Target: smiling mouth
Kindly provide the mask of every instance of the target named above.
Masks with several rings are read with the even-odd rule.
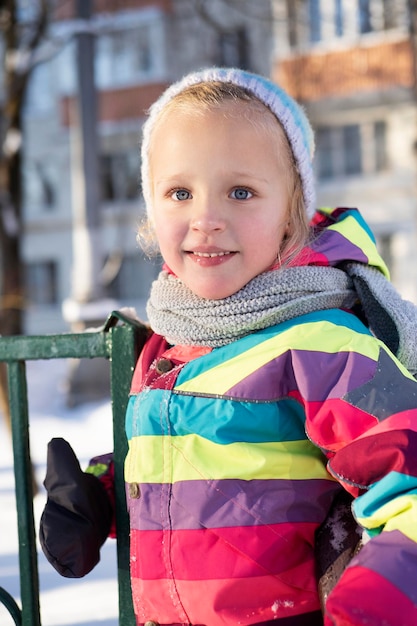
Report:
[[[224,251],[222,252],[210,252],[212,253],[206,252],[192,252],[193,255],[200,257],[211,258],[220,257],[228,255],[232,254],[231,253],[230,251]]]

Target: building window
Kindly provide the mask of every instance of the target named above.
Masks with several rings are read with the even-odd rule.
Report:
[[[288,30],[288,41],[291,48],[295,48],[298,43],[297,12],[297,3],[292,0],[287,0],[286,3],[287,18]]]
[[[396,4],[391,0],[382,0],[383,14],[383,24],[384,30],[388,30],[397,27],[398,23],[397,9],[394,5]]]
[[[386,141],[386,121],[377,121],[361,125],[353,124],[341,126],[324,126],[316,128],[316,165],[317,175],[320,180],[330,179],[366,173],[378,172],[386,169],[388,165]],[[366,136],[366,142],[362,138]]]
[[[344,158],[344,173],[347,175],[352,175],[360,173],[362,170],[362,163],[361,140],[360,129],[359,125],[348,125],[343,127],[342,128],[342,147]]]
[[[218,41],[219,58],[218,65],[226,67],[238,67],[242,69],[250,69],[249,66],[248,42],[246,30],[243,27],[232,31],[227,31],[220,33]]]
[[[359,28],[359,32],[362,34],[368,33],[372,31],[371,15],[370,4],[370,0],[358,0],[358,12]]]
[[[375,170],[380,171],[387,169],[388,163],[386,141],[386,125],[384,121],[377,121],[374,125],[374,148]]]
[[[386,264],[391,274],[392,273],[394,264],[393,247],[393,237],[391,233],[387,234],[382,234],[376,236],[378,250]]]
[[[409,17],[408,0],[328,0],[324,2],[320,0],[286,0],[288,39],[291,48],[303,47],[325,41],[327,42],[346,37],[351,38],[359,35],[396,29],[406,31],[409,27]]]
[[[137,149],[124,152],[120,152],[101,155],[100,160],[101,194],[101,198],[103,202],[112,202],[120,200],[132,200],[139,197],[139,154]]]
[[[343,36],[344,32],[343,6],[343,0],[335,0],[334,9],[335,31],[336,36],[339,37]]]
[[[58,300],[57,295],[57,263],[54,261],[36,261],[25,265],[24,271],[25,289],[26,296],[30,305],[52,305],[57,304]]]
[[[48,115],[54,109],[56,93],[53,76],[51,63],[41,63],[33,68],[28,85],[27,95],[24,102],[24,115],[41,116]]]
[[[408,0],[374,0],[358,0],[358,25],[359,33],[363,34],[380,31],[384,31],[401,28],[407,28],[407,22],[409,21],[408,12]]]
[[[337,148],[337,145],[334,145],[334,139],[336,134],[331,127],[319,127],[316,132],[316,161],[319,179],[327,179],[335,177],[335,163],[333,157],[333,155]]]
[[[138,254],[126,256],[119,260],[118,271],[114,273],[114,277],[108,284],[106,290],[109,297],[124,301],[143,299],[147,298],[151,284],[158,274],[160,270],[160,265],[156,263],[151,263],[147,261]]]
[[[159,67],[159,53],[157,48],[159,39],[152,23],[146,25],[142,24],[100,35],[97,39],[96,46],[95,65],[96,79],[98,87],[103,89],[133,84],[157,74]]]
[[[321,21],[320,0],[309,0],[308,4],[309,28],[309,37],[311,43],[318,43],[321,39]]]
[[[57,206],[57,195],[58,191],[57,186],[57,175],[56,168],[52,164],[45,161],[45,159],[29,159],[23,161],[23,187],[25,206],[26,208],[36,207],[46,211],[53,211]]]
[[[132,29],[105,34],[99,37],[96,46],[96,74],[99,87],[109,87],[112,83],[118,85],[128,84],[133,81],[141,73],[146,74],[150,68],[150,43],[147,30],[143,28]]]
[[[47,166],[43,163],[37,160],[35,163],[36,172],[38,177],[41,196],[41,202],[43,206],[47,209],[53,209],[56,205],[56,188],[54,179],[53,174]]]

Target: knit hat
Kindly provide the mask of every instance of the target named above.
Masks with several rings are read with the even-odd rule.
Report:
[[[149,149],[150,139],[156,119],[165,106],[178,94],[189,86],[205,82],[217,82],[230,83],[243,88],[256,97],[272,111],[281,124],[287,136],[301,179],[304,199],[307,216],[311,218],[315,210],[315,188],[312,161],[314,150],[314,138],[312,129],[302,108],[280,87],[264,77],[238,69],[230,68],[211,68],[189,74],[177,82],[171,85],[149,109],[149,116],[143,127],[142,154],[142,188],[147,210],[149,215],[151,211],[151,200],[149,166]]]

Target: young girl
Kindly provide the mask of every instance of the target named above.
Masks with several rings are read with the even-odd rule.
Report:
[[[371,233],[355,209],[315,210],[312,130],[300,107],[281,89],[264,78],[240,70],[211,69],[189,75],[169,88],[153,106],[143,131],[142,180],[148,216],[147,244],[153,236],[165,263],[147,302],[151,334],[135,370],[126,422],[129,447],[125,468],[131,531],[131,584],[137,624],[228,626],[277,623],[284,626],[408,625],[417,623],[417,393],[415,340],[417,314],[414,306],[401,300],[388,281],[386,267],[378,254]],[[74,510],[73,501],[88,494],[96,554],[110,527],[111,505],[95,476],[63,496],[50,476],[65,472],[65,461],[72,453],[63,440],[53,440],[46,479],[48,498],[41,524],[41,540],[46,555],[63,574],[71,560],[72,575],[85,575],[99,556],[85,565],[82,547],[61,546],[59,518]],[[340,577],[321,612],[315,549],[317,533],[343,490],[354,496],[353,514],[366,533],[366,541]],[[328,542],[343,542],[344,536],[333,534]]]

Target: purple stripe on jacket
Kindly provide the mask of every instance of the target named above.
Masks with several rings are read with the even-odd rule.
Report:
[[[161,501],[170,497],[170,515],[173,529],[192,529],[260,525],[294,522],[322,523],[336,492],[340,487],[335,481],[319,479],[299,480],[254,480],[248,481],[230,479],[226,480],[201,481],[199,480],[178,482],[172,485],[172,493],[169,493],[169,484],[141,484],[138,497],[130,500],[129,504],[131,528],[138,530],[161,530],[160,516]]]
[[[250,395],[256,389],[258,400],[273,401],[287,396],[291,392],[298,389],[307,401],[323,401],[330,398],[338,398],[342,397],[351,390],[357,388],[372,379],[377,365],[376,361],[363,355],[348,350],[334,353],[305,351],[301,350],[289,350],[274,360],[270,361],[229,389],[225,395],[242,399],[251,399]],[[320,371],[326,372],[326,377],[320,377]],[[312,372],[317,373],[312,377]]]

